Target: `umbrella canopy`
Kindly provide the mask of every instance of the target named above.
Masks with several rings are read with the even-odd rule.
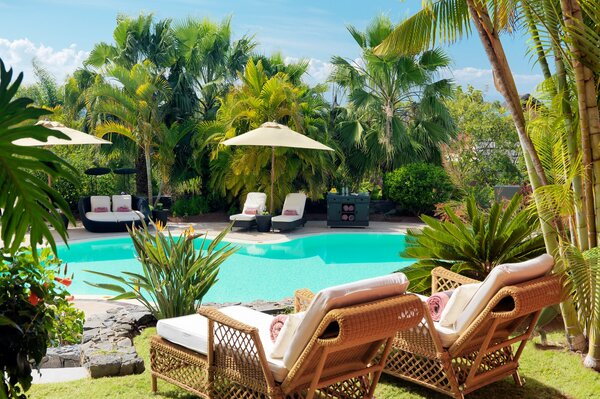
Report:
[[[30,138],[25,138],[16,140],[12,143],[22,146],[43,146],[66,145],[82,145],[105,144],[112,144],[111,142],[77,130],[69,128],[60,123],[52,121],[40,121],[35,124],[40,125],[50,129],[59,131],[69,137],[71,139],[60,139],[49,135],[47,142],[44,142]]]
[[[270,212],[274,212],[274,197],[273,199],[275,172],[274,166],[275,162],[275,147],[299,148],[308,149],[334,151],[333,149],[323,144],[304,135],[294,131],[283,125],[273,122],[265,122],[258,128],[243,134],[227,140],[222,143],[227,146],[238,145],[263,146],[272,148],[271,171]]]
[[[304,135],[294,131],[283,125],[273,122],[267,122],[262,124],[259,128],[255,129],[243,134],[227,140],[222,143],[225,145],[242,145],[259,146],[278,147],[299,148],[334,151],[333,149],[323,144]]]

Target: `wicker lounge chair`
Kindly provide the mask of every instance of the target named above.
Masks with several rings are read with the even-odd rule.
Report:
[[[237,214],[231,215],[229,220],[233,222],[233,227],[236,227],[246,229],[253,227],[256,223],[256,214],[265,209],[267,197],[265,193],[255,192],[248,193],[241,213]]]
[[[264,329],[247,324],[225,314],[257,312],[243,307],[224,308],[222,312],[208,307],[202,307],[199,312],[206,319],[208,333],[205,354],[171,342],[157,335],[151,339],[151,366],[153,391],[157,391],[157,378],[170,382],[204,398],[232,399],[273,398],[310,398],[319,397],[355,399],[372,397],[389,352],[395,331],[414,327],[424,317],[418,296],[407,294],[396,294],[385,297],[328,310],[322,318],[307,322],[311,310],[307,311],[282,361],[278,365],[269,357]],[[264,318],[268,321],[271,316],[261,314],[246,319],[249,323]],[[305,335],[300,332],[303,326],[309,329],[314,325],[312,332]],[[294,343],[305,341],[306,345],[294,347]]]
[[[96,233],[119,232],[126,232],[128,227],[141,227],[144,223],[148,224],[149,220],[150,210],[146,199],[134,196],[124,195],[115,195],[111,197],[107,196],[89,196],[80,198],[78,205],[79,215],[86,230]],[[127,212],[118,212],[113,208],[112,204],[117,198],[121,198],[127,201],[131,211]],[[94,211],[92,204],[93,198],[98,198],[106,202],[104,205],[108,208],[108,211],[99,213]]]
[[[392,350],[388,358],[384,373],[422,385],[455,398],[459,398],[482,387],[505,378],[512,376],[516,384],[520,386],[524,383],[518,372],[518,362],[525,345],[532,333],[542,309],[548,306],[559,303],[562,299],[560,278],[554,274],[503,287],[495,293],[465,330],[448,346],[449,334],[442,334],[433,321],[425,303],[422,302],[425,317],[416,327],[398,332],[394,340]],[[468,278],[440,267],[432,271],[432,293],[455,289],[464,284],[479,283],[479,281]],[[296,307],[298,311],[303,310],[313,294],[309,291],[303,290],[297,293]]]
[[[286,196],[283,206],[282,214],[272,218],[272,226],[273,230],[286,231],[305,225],[306,219],[304,215],[306,200],[306,195],[302,193],[291,193]]]

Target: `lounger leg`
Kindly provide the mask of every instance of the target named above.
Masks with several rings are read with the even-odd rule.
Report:
[[[151,388],[153,393],[157,393],[157,380],[156,376],[152,375],[151,378],[151,382],[152,388]]]
[[[525,382],[521,377],[517,369],[512,375],[516,385],[520,387],[522,387],[523,386]]]

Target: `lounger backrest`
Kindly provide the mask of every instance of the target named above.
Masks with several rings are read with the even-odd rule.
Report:
[[[305,206],[306,202],[306,195],[303,193],[291,193],[286,196],[282,211],[282,215],[287,210],[295,210],[299,216],[303,216]]]
[[[267,197],[266,193],[255,192],[251,192],[247,194],[242,213],[245,213],[246,209],[250,208],[251,209],[256,209],[260,212],[261,210],[265,208]]]
[[[327,313],[331,310],[369,302],[405,293],[409,283],[405,275],[400,272],[388,275],[327,288],[316,294],[307,310],[303,319],[297,329],[294,337],[285,353],[283,360],[284,365],[288,370],[292,368]]]
[[[484,309],[492,298],[501,288],[531,280],[544,276],[552,270],[554,263],[553,257],[547,254],[544,254],[530,260],[519,263],[506,264],[500,265],[492,269],[457,320],[453,329],[461,335]]]

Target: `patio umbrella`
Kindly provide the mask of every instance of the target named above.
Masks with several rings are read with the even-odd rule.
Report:
[[[273,193],[274,189],[275,169],[274,163],[275,159],[275,147],[299,148],[321,150],[333,151],[333,149],[300,133],[294,131],[286,126],[273,122],[265,122],[258,128],[243,134],[227,140],[222,143],[228,146],[236,145],[263,146],[272,147],[271,172],[270,209],[272,213],[274,209],[274,200]]]
[[[40,125],[50,129],[59,131],[69,137],[69,139],[60,139],[53,136],[49,136],[46,142],[44,142],[30,138],[25,138],[16,140],[12,143],[22,146],[43,146],[66,145],[80,145],[103,144],[112,144],[111,142],[77,130],[67,127],[60,123],[52,121],[39,121],[35,124]]]
[[[127,177],[129,176],[137,173],[137,169],[133,168],[122,168],[118,169],[114,169],[113,172],[114,173],[118,175],[123,176],[123,182],[128,192],[131,191],[130,186],[130,179]]]

